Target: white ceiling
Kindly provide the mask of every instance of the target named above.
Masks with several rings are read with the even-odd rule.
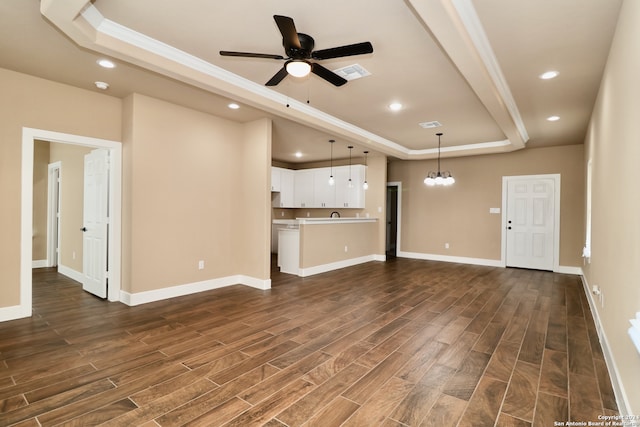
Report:
[[[336,139],[335,157],[348,156],[347,145],[403,159],[433,158],[437,144],[436,132],[443,132],[443,156],[483,154],[524,148],[582,143],[601,78],[622,0],[353,0],[349,1],[251,0],[218,1],[202,0],[42,0],[1,0],[0,5],[0,67],[10,69],[92,90],[97,79],[111,84],[106,93],[119,98],[137,92],[242,122],[268,115],[274,119],[273,159],[293,163],[327,159],[330,138]],[[314,75],[300,80],[289,76],[277,86],[268,88],[263,84],[283,66],[281,60],[221,57],[220,49],[284,55],[282,39],[272,15],[276,14],[293,17],[298,31],[314,36],[316,50],[366,41],[373,43],[373,54],[319,61],[331,70],[358,63],[372,74],[337,88]],[[111,71],[98,68],[95,61],[104,55],[115,60],[117,67]],[[537,75],[552,69],[561,72],[557,78],[544,82]],[[443,127],[423,130],[419,122],[439,121]],[[401,111],[390,112],[387,105],[395,100],[405,105]],[[226,106],[232,100],[241,104],[241,110],[229,110]],[[551,114],[560,116],[559,122],[546,121]],[[304,154],[300,160],[292,156],[297,150]]]

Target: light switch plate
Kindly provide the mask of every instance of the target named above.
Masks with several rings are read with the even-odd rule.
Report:
[[[500,208],[490,208],[489,211],[490,214],[500,214],[501,210]]]

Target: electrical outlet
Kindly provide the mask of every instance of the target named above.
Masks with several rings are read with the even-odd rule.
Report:
[[[348,247],[346,244],[344,248],[345,253],[348,252]]]
[[[450,247],[449,243],[445,243],[445,249],[449,249]]]
[[[205,266],[204,260],[200,260],[198,263],[198,268],[199,270],[203,270]]]

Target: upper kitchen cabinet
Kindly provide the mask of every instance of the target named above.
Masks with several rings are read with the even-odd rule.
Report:
[[[353,165],[351,166],[343,166],[335,169],[334,173],[336,178],[335,189],[335,208],[365,208],[365,192],[363,188],[365,169],[365,165]]]
[[[318,168],[298,170],[292,170],[272,167],[272,191],[278,193],[274,198],[273,207],[288,208],[365,208],[365,192],[362,186],[364,182],[365,170],[365,165],[354,165],[333,167],[334,185],[329,185],[329,178],[332,173],[330,168]],[[348,186],[350,177],[352,185]]]
[[[272,176],[271,185],[271,191],[278,193],[274,199],[272,207],[291,208],[295,207],[294,200],[294,187],[295,171],[282,168],[272,167],[271,176]]]

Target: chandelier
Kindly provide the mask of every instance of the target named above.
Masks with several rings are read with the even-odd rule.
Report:
[[[444,134],[440,133],[437,133],[438,139],[438,165],[437,172],[430,171],[424,181],[427,186],[434,186],[439,185],[448,186],[454,184],[455,180],[449,171],[440,172],[440,156],[441,144],[440,137]]]

